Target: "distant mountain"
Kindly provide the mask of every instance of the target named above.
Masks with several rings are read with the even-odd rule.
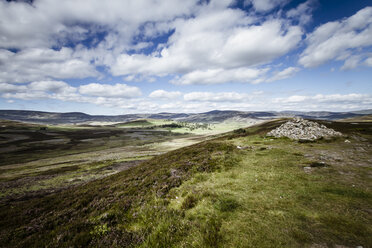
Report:
[[[191,122],[203,122],[210,123],[227,121],[231,119],[245,121],[243,120],[256,119],[271,119],[285,117],[299,116],[304,118],[313,119],[336,120],[359,117],[366,115],[372,114],[372,110],[365,110],[349,112],[328,112],[324,111],[314,112],[284,111],[280,112],[270,111],[265,112],[261,111],[249,111],[215,110],[203,113],[194,113],[190,114],[186,113],[168,113],[146,114],[137,114],[117,115],[113,116],[107,115],[91,115],[79,112],[60,113],[36,111],[18,110],[0,110],[0,119],[10,120],[34,123],[55,124],[69,124],[78,123],[101,122],[124,122],[147,118],[156,119],[168,119]]]
[[[372,115],[372,109],[368,109],[368,110],[352,111],[352,113],[359,114],[368,115]]]
[[[137,115],[132,117],[131,115],[121,116],[111,116],[89,115],[84,113],[78,112],[61,113],[47,112],[36,111],[16,110],[0,110],[0,119],[3,119],[19,121],[37,123],[59,124],[78,123],[82,123],[86,122],[95,121],[106,122],[104,121],[113,122],[121,122],[131,120],[131,118],[138,119]]]

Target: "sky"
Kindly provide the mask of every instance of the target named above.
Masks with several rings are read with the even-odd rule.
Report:
[[[60,112],[84,112],[89,114],[112,115],[135,113],[179,112],[196,113],[214,110],[275,111],[293,110],[300,111],[351,111],[372,108],[372,0],[157,0],[46,0],[10,1],[0,0],[0,109],[12,109]]]

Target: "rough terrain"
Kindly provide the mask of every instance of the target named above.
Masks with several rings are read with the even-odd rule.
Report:
[[[287,137],[294,140],[306,140],[313,141],[322,138],[329,138],[333,137],[342,136],[342,133],[336,131],[330,128],[328,128],[324,125],[313,121],[306,120],[296,117],[290,120],[283,124],[279,127],[267,133],[267,136],[271,136],[279,138],[280,137]]]
[[[268,132],[283,124],[288,120],[278,120],[244,129],[239,129],[220,137],[157,156],[116,174],[52,194],[0,204],[0,246],[7,247],[236,247],[372,247],[372,167],[372,127],[371,123],[358,123],[324,122],[318,123],[342,133],[344,137],[316,140],[307,144],[286,138],[265,137]]]

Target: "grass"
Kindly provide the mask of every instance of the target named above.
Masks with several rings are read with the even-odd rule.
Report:
[[[224,133],[240,128],[246,127],[252,124],[240,121],[231,121],[216,123],[205,125],[201,125],[200,123],[184,122],[180,122],[171,120],[155,119],[142,119],[144,120],[139,120],[116,124],[113,126],[121,128],[145,128],[153,130],[163,130],[168,131],[174,133],[183,134],[187,133],[197,135],[215,135]]]
[[[363,124],[364,131],[356,130],[361,127],[345,123],[328,124],[349,136],[351,143],[346,143],[341,139],[302,144],[286,139],[271,139],[263,137],[267,131],[284,121],[276,121],[229,133],[222,137],[203,142],[154,157],[137,166],[108,177],[90,182],[64,191],[39,198],[24,199],[0,206],[0,246],[13,247],[104,247],[333,247],[337,245],[372,247],[372,219],[370,214],[372,194],[370,158],[372,133],[369,125]],[[312,166],[309,174],[302,168],[323,161],[327,166]]]
[[[119,127],[141,127],[152,126],[153,124],[153,123],[145,119],[143,120],[139,120],[131,121],[124,123],[117,124],[114,126]]]

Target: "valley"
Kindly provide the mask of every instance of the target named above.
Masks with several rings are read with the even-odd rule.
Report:
[[[239,123],[204,125],[193,123],[179,123],[169,120],[153,120],[149,119],[136,121],[106,125],[50,125],[30,124],[5,120],[0,122],[0,202],[37,195],[42,195],[64,189],[115,174],[160,154],[209,139],[221,133],[241,127]]]
[[[342,133],[344,136],[302,143],[285,138],[266,137],[269,131],[285,123],[288,119],[277,119],[223,133],[213,132],[208,136],[165,129],[172,124],[167,121],[154,123],[150,120],[105,127],[77,127],[66,132],[67,127],[49,127],[45,131],[36,125],[26,126],[32,130],[52,132],[60,139],[80,138],[74,150],[67,150],[63,156],[55,156],[52,150],[38,158],[36,154],[20,157],[24,163],[3,163],[1,177],[2,199],[0,203],[0,245],[6,247],[41,247],[45,246],[62,247],[87,247],[258,247],[370,247],[372,230],[371,212],[372,186],[371,182],[372,126],[371,122],[340,122],[318,121],[324,125]],[[87,130],[92,133],[88,146],[83,141]],[[27,139],[10,140],[22,147]],[[12,123],[13,127],[19,125],[24,129],[26,124]],[[138,124],[144,129],[139,134]],[[28,132],[21,132],[23,136],[28,136]],[[125,136],[132,137],[127,142]],[[144,139],[132,139],[140,136]]]

